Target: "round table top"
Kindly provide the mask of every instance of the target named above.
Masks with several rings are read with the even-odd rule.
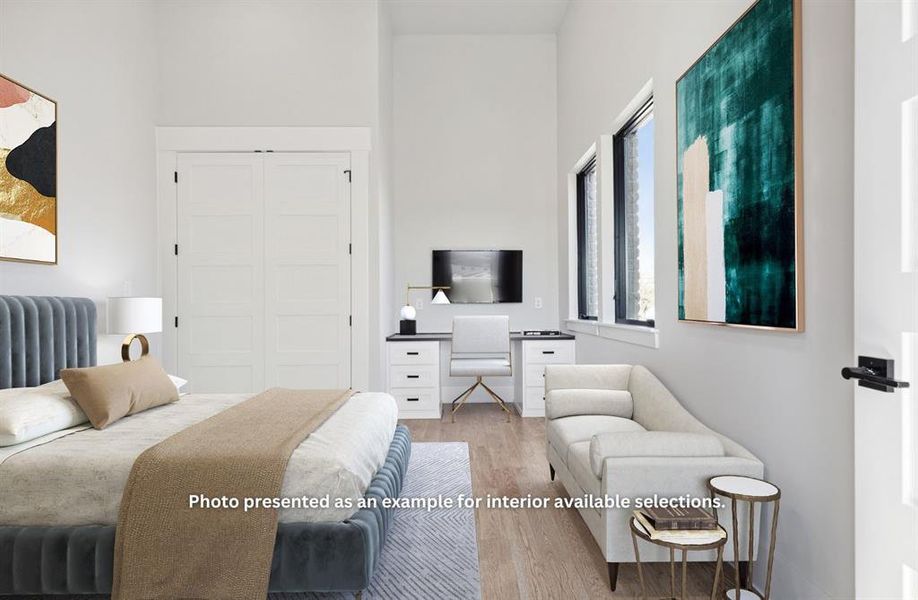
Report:
[[[730,498],[759,501],[767,501],[774,500],[780,497],[780,488],[766,481],[750,477],[726,475],[711,478],[708,483],[709,488],[716,493]]]
[[[655,539],[651,538],[645,527],[635,517],[631,517],[631,528],[641,538],[654,544],[661,546],[679,549],[691,549],[703,550],[714,549],[725,544],[727,539],[726,531],[720,525],[708,535],[690,539],[682,538],[677,535],[671,535],[663,534]]]

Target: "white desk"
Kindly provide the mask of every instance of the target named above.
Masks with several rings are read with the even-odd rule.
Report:
[[[440,419],[442,403],[449,403],[474,381],[470,378],[451,378],[448,373],[451,338],[451,333],[420,333],[416,335],[393,334],[387,338],[387,390],[398,402],[400,419]],[[572,364],[576,362],[574,337],[567,334],[544,336],[525,336],[519,332],[512,332],[511,340],[512,382],[506,383],[507,378],[487,377],[486,382],[507,402],[511,403],[522,417],[544,417],[544,369],[547,364]]]

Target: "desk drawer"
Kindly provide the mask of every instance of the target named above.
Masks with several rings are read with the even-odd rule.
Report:
[[[527,387],[524,394],[524,409],[527,413],[538,412],[542,412],[544,415],[545,403],[545,393],[543,388],[533,387]]]
[[[439,396],[439,389],[430,388],[430,389],[419,388],[417,389],[392,389],[390,392],[395,399],[399,410],[399,414],[411,413],[419,411],[434,411],[438,410]]]
[[[546,364],[526,364],[524,385],[527,387],[539,387],[540,389],[544,388],[544,377]]]
[[[405,365],[392,365],[390,369],[389,385],[390,389],[405,388],[439,388],[439,365],[419,365],[415,366]]]
[[[439,364],[439,342],[390,342],[388,345],[389,365],[435,365]]]
[[[556,341],[549,340],[547,341],[524,341],[523,345],[524,357],[526,363],[530,365],[535,364],[573,364],[575,361],[573,341],[567,340]]]

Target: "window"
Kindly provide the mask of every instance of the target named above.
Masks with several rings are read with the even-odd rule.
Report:
[[[648,100],[613,138],[615,260],[615,314],[617,323],[654,326],[654,191],[653,162],[654,126],[652,100]]]
[[[599,312],[599,278],[598,211],[596,162],[594,157],[577,175],[577,216],[578,318],[588,320],[597,320]]]

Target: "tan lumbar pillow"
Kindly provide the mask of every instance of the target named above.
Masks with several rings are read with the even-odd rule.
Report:
[[[73,397],[95,428],[102,429],[126,416],[178,400],[178,391],[166,373],[154,358],[146,356],[137,360],[115,364],[87,368],[65,369],[59,373]]]

